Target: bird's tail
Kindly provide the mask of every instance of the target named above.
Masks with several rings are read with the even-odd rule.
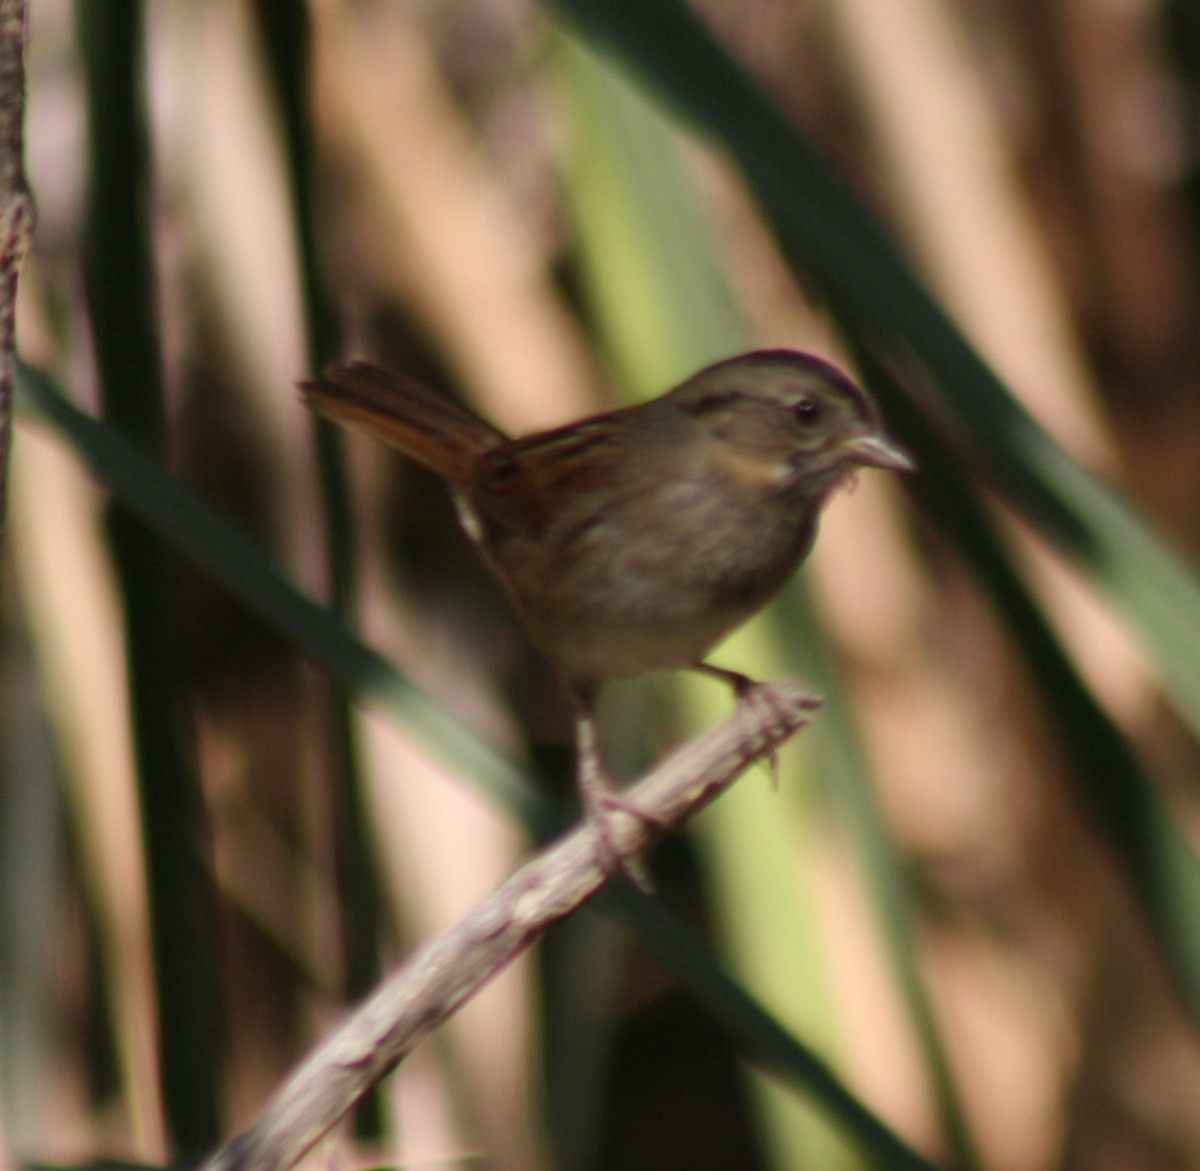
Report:
[[[455,485],[466,485],[479,456],[508,440],[504,434],[475,415],[414,380],[384,370],[367,362],[356,361],[331,367],[319,378],[298,384],[308,404],[314,411],[339,423],[356,428],[393,447]]]

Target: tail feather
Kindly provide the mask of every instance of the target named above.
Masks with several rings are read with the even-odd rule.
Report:
[[[465,409],[411,379],[387,371],[366,362],[356,361],[328,369],[320,378],[298,384],[309,406],[317,413],[345,425],[356,427],[393,447],[455,485],[466,484],[480,455],[508,441],[503,433]]]

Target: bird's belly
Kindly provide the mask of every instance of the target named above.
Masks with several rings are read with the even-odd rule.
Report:
[[[564,675],[583,680],[679,668],[701,660],[715,644],[764,605],[780,588],[807,549],[808,537],[793,524],[790,530],[758,545],[744,533],[709,531],[682,543],[676,534],[662,541],[612,541],[612,533],[594,533],[595,541],[580,540],[569,557],[558,556],[538,569],[536,555],[528,557],[526,573],[506,574],[514,603],[531,636]]]
[[[690,665],[702,659],[721,638],[746,618],[748,614],[718,614],[712,611],[680,620],[677,616],[668,612],[657,614],[657,621],[645,621],[646,615],[634,615],[631,620],[610,610],[602,613],[580,614],[570,627],[570,637],[557,640],[555,660],[566,675],[581,679],[597,679],[609,676],[632,676]],[[536,627],[531,625],[534,638],[539,637]]]

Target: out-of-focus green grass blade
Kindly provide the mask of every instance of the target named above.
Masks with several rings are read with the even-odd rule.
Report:
[[[22,400],[67,440],[96,478],[158,534],[302,651],[368,700],[399,719],[463,780],[516,817],[541,840],[563,829],[565,822],[513,763],[454,719],[442,706],[408,681],[390,662],[354,638],[335,614],[314,602],[282,578],[261,549],[198,501],[192,492],[111,429],[64,400],[41,373],[23,365],[18,368],[17,389]],[[603,891],[596,905],[620,917],[653,953],[711,1008],[750,1058],[790,1084],[809,1093],[885,1167],[917,1171],[935,1170],[849,1093],[825,1065],[720,970],[707,948],[662,906],[623,883]]]
[[[925,991],[916,956],[917,898],[911,876],[891,838],[876,799],[849,698],[845,693],[803,586],[781,599],[778,607],[789,612],[778,624],[792,660],[803,665],[803,676],[826,702],[812,730],[822,787],[832,798],[851,840],[882,929],[883,940],[897,976],[910,1024],[920,1046],[950,1150],[954,1152],[956,1165],[964,1171],[982,1166],[955,1085],[939,1026]]]
[[[698,367],[727,356],[742,344],[741,330],[707,237],[707,228],[691,191],[669,120],[619,75],[605,68],[572,37],[555,37],[563,104],[574,125],[563,172],[576,231],[573,246],[579,255],[583,287],[621,385],[640,399],[659,392]]]
[[[1065,454],[1003,386],[911,272],[880,225],[681,0],[550,0],[551,5],[582,26],[595,48],[609,47],[705,136],[717,140],[738,163],[791,261],[806,277],[815,278],[847,330],[879,350],[907,360],[912,354],[930,372],[938,403],[973,458],[1015,508],[1074,563],[1128,620],[1153,658],[1168,691],[1195,731],[1200,730],[1200,584],[1191,570],[1131,506]]]

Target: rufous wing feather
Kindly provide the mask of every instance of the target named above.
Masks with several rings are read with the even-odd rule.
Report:
[[[363,431],[398,450],[458,487],[468,485],[480,456],[509,441],[503,433],[475,415],[419,383],[360,360],[330,368],[319,378],[299,384],[308,405],[322,416]]]

